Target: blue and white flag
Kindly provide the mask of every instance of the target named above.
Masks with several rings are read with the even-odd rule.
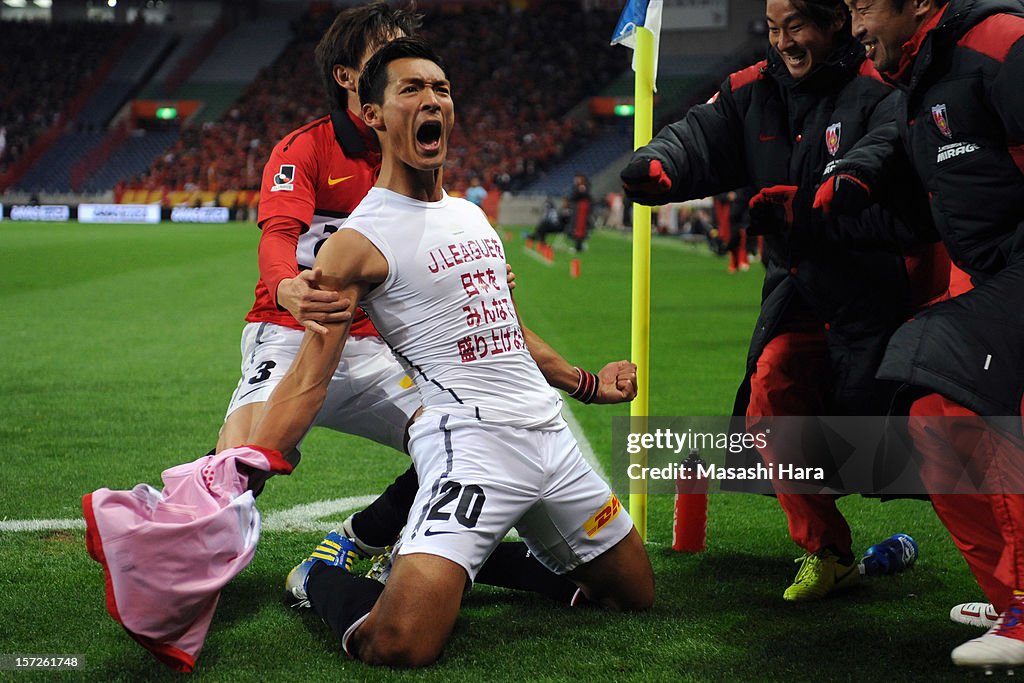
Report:
[[[611,41],[611,45],[624,45],[634,50],[632,69],[637,70],[635,49],[636,45],[636,29],[641,26],[649,30],[653,35],[653,64],[652,81],[655,85],[655,92],[659,50],[659,44],[663,4],[663,0],[627,0],[621,16],[613,34]]]

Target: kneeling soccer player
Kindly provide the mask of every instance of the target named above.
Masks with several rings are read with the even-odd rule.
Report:
[[[405,37],[387,44],[366,64],[359,85],[364,117],[380,138],[383,160],[378,182],[341,229],[327,240],[317,258],[325,286],[360,302],[392,349],[411,368],[425,411],[410,429],[409,450],[421,483],[387,585],[347,573],[348,552],[314,553],[305,588],[313,607],[335,631],[347,653],[373,665],[422,666],[437,660],[455,624],[466,584],[513,525],[542,564],[577,583],[588,600],[616,610],[643,610],[653,603],[653,573],[641,539],[605,482],[586,463],[560,412],[561,397],[547,385],[530,354],[511,297],[490,275],[505,273],[503,246],[479,208],[449,195],[442,190],[442,171],[455,112],[445,69],[431,47]],[[307,333],[293,367],[272,395],[252,441],[284,451],[300,439],[315,416],[348,334],[348,322],[332,326],[326,335]]]

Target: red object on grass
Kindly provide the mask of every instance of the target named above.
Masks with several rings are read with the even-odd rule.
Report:
[[[697,452],[692,452],[682,466],[680,477],[676,479],[676,491],[673,521],[673,551],[697,553],[706,551],[708,508],[708,479],[698,476],[697,464],[704,464]]]

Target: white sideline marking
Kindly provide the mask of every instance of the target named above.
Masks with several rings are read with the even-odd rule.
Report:
[[[662,248],[706,256],[716,256],[709,248],[706,241],[687,241],[677,236],[651,234],[651,248]],[[632,232],[622,232],[615,230],[602,230],[599,234],[604,238],[630,243],[634,240]]]
[[[318,521],[324,517],[364,507],[376,498],[375,494],[322,501],[295,506],[288,509],[269,512],[263,515],[262,531],[325,531],[329,525]],[[72,530],[85,529],[86,525],[84,519],[8,520],[0,520],[0,532],[25,532],[55,530]]]
[[[284,510],[270,512],[264,515],[262,527],[264,531],[325,531],[329,528],[318,520],[333,514],[359,509],[364,507],[377,498],[377,494],[321,501],[300,505]]]
[[[262,531],[326,531],[330,526],[318,520],[336,514],[363,508],[376,498],[375,494],[320,501],[295,506],[287,509],[268,512],[263,515]],[[84,530],[86,526],[84,519],[5,520],[0,520],[0,532],[27,532],[57,530]],[[584,432],[567,403],[563,407],[562,415],[576,438],[583,457],[604,480],[608,478]]]
[[[54,530],[62,530],[85,529],[86,525],[84,519],[57,519],[35,520],[6,520],[0,520],[0,531],[5,532],[20,532]]]
[[[553,261],[549,261],[536,251],[532,249],[526,249],[524,246],[524,253],[531,258],[546,266],[553,266]]]
[[[595,453],[580,424],[575,418],[573,413],[568,403],[563,404],[562,415],[576,439],[584,459],[588,462],[601,478],[608,482],[608,477],[602,466],[596,457]]]

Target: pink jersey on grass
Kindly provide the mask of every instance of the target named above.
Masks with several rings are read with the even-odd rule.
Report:
[[[277,451],[244,445],[164,470],[161,476],[165,487],[162,492],[144,483],[127,490],[99,489],[82,497],[87,527],[86,542],[89,555],[103,566],[106,578],[106,601],[108,612],[132,637],[168,667],[184,672],[192,671],[203,644],[218,601],[220,590],[251,562],[260,535],[260,517],[251,491],[247,490],[249,475],[243,465],[266,472],[290,474],[293,468]]]

